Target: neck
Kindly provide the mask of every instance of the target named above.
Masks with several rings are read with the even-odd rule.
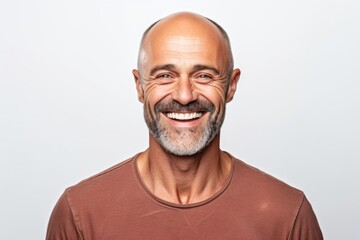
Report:
[[[229,156],[220,150],[219,145],[219,135],[217,135],[205,150],[193,156],[176,156],[165,151],[150,134],[150,142],[149,149],[139,156],[137,164],[141,178],[150,191],[156,196],[166,201],[181,204],[187,204],[199,202],[208,199],[218,192],[225,184],[230,174],[231,166],[231,160]]]

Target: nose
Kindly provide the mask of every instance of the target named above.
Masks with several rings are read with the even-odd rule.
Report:
[[[179,79],[177,84],[175,88],[172,93],[172,99],[178,102],[183,105],[186,105],[198,99],[198,93],[194,90],[193,85],[190,79],[186,77],[183,77]]]

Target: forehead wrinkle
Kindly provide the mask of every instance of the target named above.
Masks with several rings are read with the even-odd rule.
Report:
[[[199,36],[189,37],[179,36],[175,36],[173,37],[165,37],[160,39],[154,43],[155,46],[162,42],[165,43],[160,48],[166,51],[166,50],[170,52],[174,52],[178,51],[179,54],[185,53],[207,53],[211,52],[213,48],[219,49],[221,44],[220,42],[214,39]]]
[[[187,41],[180,41],[180,45],[178,41],[171,41],[163,44],[158,48],[154,45],[152,49],[148,49],[149,57],[156,63],[156,61],[165,61],[164,64],[169,63],[169,64],[182,65],[184,64],[189,65],[198,65],[211,66],[210,62],[217,63],[219,59],[223,59],[225,58],[222,50],[220,46],[215,44],[203,42],[201,39],[196,39],[195,44],[193,40]]]
[[[198,36],[191,37],[189,36],[183,36],[179,35],[181,36],[166,37],[165,40],[167,41],[167,45],[175,45],[188,46],[192,47],[198,45],[203,45],[204,43],[204,41],[208,40],[208,39]]]

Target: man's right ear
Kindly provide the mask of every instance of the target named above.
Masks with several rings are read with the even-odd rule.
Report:
[[[134,78],[136,86],[136,88],[138,96],[138,100],[142,103],[144,102],[144,97],[143,90],[142,88],[140,75],[138,70],[137,69],[133,69],[132,73],[133,73]]]

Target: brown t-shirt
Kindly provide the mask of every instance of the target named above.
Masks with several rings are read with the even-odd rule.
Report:
[[[216,195],[205,201],[194,204],[183,205],[166,202],[151,194],[143,184],[137,172],[135,156],[101,173],[67,189],[56,204],[50,219],[46,239],[55,240],[91,239],[96,240],[138,239],[169,240],[209,240],[213,239],[272,240],[292,239],[311,240],[319,240],[323,239],[317,220],[309,203],[302,192],[248,165],[237,159],[233,158],[232,173],[226,185]]]

